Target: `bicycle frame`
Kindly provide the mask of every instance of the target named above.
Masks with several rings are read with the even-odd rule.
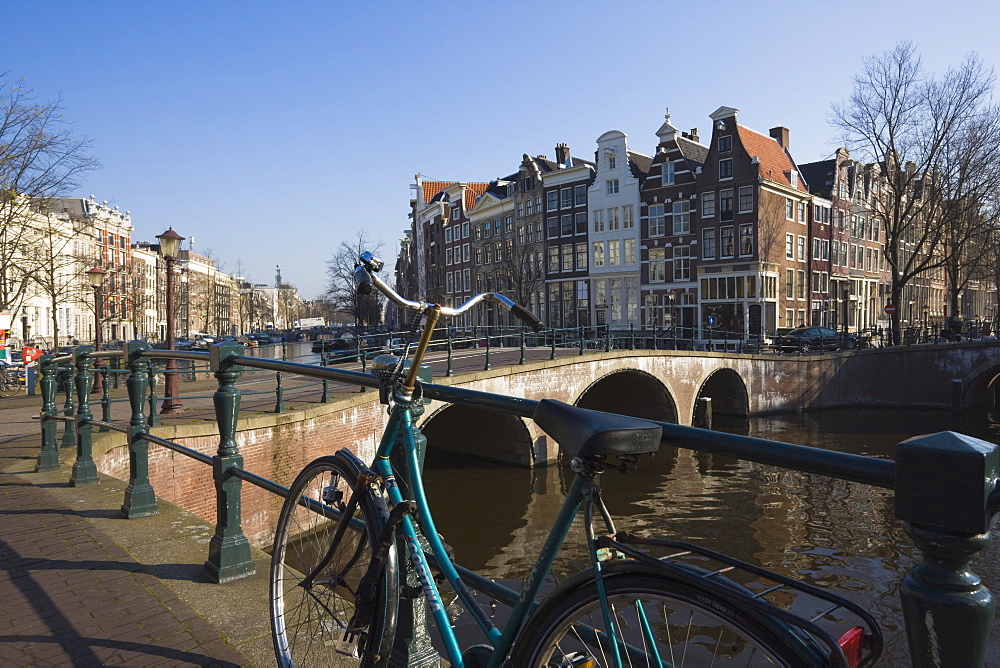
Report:
[[[450,559],[437,531],[424,491],[420,474],[412,474],[403,479],[417,506],[417,518],[424,537],[429,544],[436,567],[443,573],[457,594],[465,610],[470,613],[494,650],[489,666],[500,666],[506,658],[514,640],[533,607],[544,582],[582,505],[593,506],[596,486],[582,476],[576,475],[558,516],[524,586],[519,592],[505,587],[465,569],[461,569]],[[398,401],[393,409],[378,449],[374,469],[382,479],[392,507],[404,501],[389,458],[395,447],[402,445],[409,472],[419,472],[411,403]],[[430,574],[430,564],[421,546],[412,518],[407,516],[402,523],[402,531],[410,558],[440,633],[451,665],[458,667],[464,666],[459,646],[436,584]],[[480,604],[471,596],[470,587],[486,593],[515,606],[503,631],[495,627]],[[595,576],[600,583],[600,568],[595,541],[587,540]],[[598,503],[606,522],[610,519],[598,498]],[[588,524],[588,539],[592,525]]]

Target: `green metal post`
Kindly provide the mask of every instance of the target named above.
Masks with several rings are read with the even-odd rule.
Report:
[[[76,407],[74,396],[75,390],[75,368],[72,362],[68,362],[63,366],[62,371],[63,375],[62,386],[65,393],[65,402],[63,408],[63,417],[74,418]],[[77,442],[76,423],[68,420],[65,424],[61,445],[65,448],[71,448],[76,447]]]
[[[367,356],[362,354],[361,359],[362,369],[361,369],[363,373],[367,372]],[[363,393],[367,391],[368,388],[362,384],[359,391]]]
[[[148,402],[149,410],[149,414],[148,423],[150,427],[162,425],[157,409],[156,382],[156,369],[155,362],[150,360],[148,366],[148,374],[149,396]]]
[[[110,388],[110,366],[104,365],[102,368],[102,397],[100,401],[102,408],[102,421],[111,423],[111,402],[109,390]],[[99,427],[99,432],[106,432],[111,431],[106,427]],[[117,374],[115,374],[115,388],[118,386]]]
[[[283,396],[284,392],[283,388],[282,375],[280,372],[276,372],[276,402],[274,412],[277,413],[282,413],[284,408],[283,401]]]
[[[143,412],[148,378],[148,362],[142,355],[151,347],[147,342],[135,340],[127,343],[125,347],[128,366],[131,372],[127,378],[126,382],[131,410],[129,433],[130,476],[121,511],[122,515],[129,519],[158,514],[158,509],[154,491],[148,477],[148,441],[141,437],[148,432],[147,420]]]
[[[447,361],[446,376],[450,377],[454,375],[453,362],[453,345],[451,327],[447,331]]]
[[[491,340],[488,329],[487,331],[486,340],[486,345],[485,362],[483,370],[488,371],[492,369],[491,362]]]
[[[924,562],[915,566],[902,582],[901,595],[912,664],[918,668],[934,666],[981,666],[985,664],[988,642],[995,606],[991,593],[969,567],[969,562],[988,545],[997,509],[997,484],[1000,473],[1000,455],[995,444],[953,432],[940,433],[912,438],[897,445],[896,456],[895,511],[924,557]]]
[[[519,365],[525,365],[526,341],[526,334],[525,327],[522,325],[520,329],[520,354]]]
[[[240,404],[240,393],[235,384],[242,370],[233,360],[243,352],[242,345],[225,342],[210,346],[211,366],[219,383],[213,399],[220,438],[217,454],[213,458],[213,477],[215,482],[217,511],[216,529],[209,546],[209,557],[205,564],[204,573],[212,582],[221,583],[252,575],[256,570],[251,557],[249,543],[241,529],[241,480],[232,473],[232,469],[243,467],[243,458],[239,453],[235,437]]]
[[[54,361],[54,357],[50,355],[43,355],[39,361],[39,367],[41,371],[41,379],[40,383],[43,402],[42,409],[41,430],[42,444],[38,455],[35,472],[54,470],[59,468],[59,448],[57,436],[57,428],[58,424],[53,418],[58,417],[58,409],[56,404],[57,386],[56,376],[58,368]]]
[[[322,382],[322,386],[321,403],[329,403],[329,380],[325,378]],[[321,351],[320,361],[321,366],[325,367],[329,366],[328,361],[328,356],[325,349]]]
[[[611,333],[610,324],[605,324],[605,347],[604,351],[609,352],[611,348]]]
[[[586,342],[585,337],[585,332],[584,327],[581,323],[579,326],[579,355],[584,355]]]
[[[553,328],[549,330],[551,339],[550,342],[551,350],[550,355],[550,359],[552,360],[556,359],[556,350],[555,329]]]
[[[630,350],[635,350],[635,345],[634,324],[630,323]]]
[[[93,379],[90,369],[92,361],[90,356],[94,351],[93,346],[80,346],[75,348],[73,354],[75,366],[77,370],[76,379],[77,402],[76,421],[77,445],[77,456],[72,471],[70,486],[81,486],[99,483],[96,466],[92,456],[92,438],[93,426],[90,421],[94,418],[89,403],[89,395],[91,390]]]

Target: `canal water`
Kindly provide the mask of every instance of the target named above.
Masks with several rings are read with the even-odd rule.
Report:
[[[880,666],[909,665],[899,598],[900,580],[920,558],[894,515],[892,492],[863,485],[675,448],[664,448],[654,458],[643,457],[637,470],[624,475],[612,470],[601,477],[605,500],[618,527],[696,543],[836,591],[868,608],[880,623],[887,643]],[[438,528],[455,552],[459,563],[515,585],[526,576],[555,517],[572,474],[563,466],[533,471],[499,466],[430,452],[427,457],[425,480]],[[982,410],[963,417],[959,425],[946,413],[846,409],[738,420],[726,425],[717,419],[716,429],[891,460],[895,444],[912,436],[951,429],[1000,443],[1000,412]],[[576,526],[556,567],[558,574],[574,573],[586,565],[581,529]],[[994,544],[972,566],[994,593],[1000,592],[1000,552]],[[1000,665],[1000,634],[995,623],[987,665]]]

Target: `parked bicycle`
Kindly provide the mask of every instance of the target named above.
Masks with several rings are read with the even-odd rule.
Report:
[[[14,367],[0,366],[0,398],[6,398],[16,396],[25,390],[25,379],[22,370]]]
[[[436,627],[438,646],[452,666],[657,666],[710,665],[866,666],[875,661],[881,650],[881,634],[875,620],[863,609],[837,595],[698,546],[618,531],[601,497],[600,475],[607,470],[633,471],[641,455],[657,452],[662,429],[650,421],[586,410],[548,399],[539,402],[533,417],[571,459],[574,478],[557,519],[521,591],[512,590],[457,565],[434,523],[421,480],[414,412],[422,393],[417,374],[438,319],[460,316],[485,300],[500,304],[536,332],[542,324],[525,309],[498,293],[479,294],[456,308],[402,298],[377,277],[384,264],[367,251],[360,256],[356,276],[362,293],[376,287],[397,305],[423,316],[422,331],[409,367],[403,365],[408,353],[381,356],[373,362],[382,401],[392,409],[373,462],[368,466],[347,449],[311,462],[296,478],[279,515],[271,558],[270,611],[275,653],[280,665],[324,666],[348,663],[364,666],[397,665],[401,639],[396,639],[397,615],[402,598],[423,599]],[[582,510],[590,567],[556,586],[539,602],[542,589],[571,526]],[[484,641],[463,649],[455,635],[451,611],[443,603],[439,579],[475,621]],[[512,606],[502,629],[472,590]],[[413,573],[420,585],[409,585]]]

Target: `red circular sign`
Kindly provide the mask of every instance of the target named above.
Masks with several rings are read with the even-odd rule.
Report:
[[[885,305],[884,310],[885,313],[890,315],[896,312],[896,308],[894,304],[889,303]]]

